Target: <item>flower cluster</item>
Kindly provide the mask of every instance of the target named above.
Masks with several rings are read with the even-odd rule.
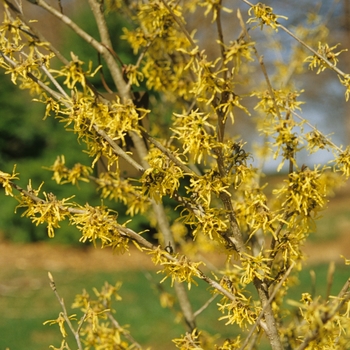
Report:
[[[75,323],[77,323],[77,333],[80,336],[85,347],[89,347],[100,348],[104,347],[126,349],[138,345],[130,336],[126,326],[121,326],[112,313],[112,301],[122,301],[122,297],[118,294],[122,283],[118,282],[113,286],[106,282],[100,291],[94,288],[94,296],[92,296],[85,290],[80,294],[77,295],[71,308],[79,309],[83,315],[78,322],[77,315],[66,316],[62,311],[57,319],[47,321],[43,324],[58,324],[64,339],[67,335],[65,324],[69,323],[70,328],[75,328]],[[65,341],[61,344],[67,346]],[[60,347],[63,349],[66,347]]]
[[[184,175],[183,171],[175,164],[171,161],[157,148],[152,148],[149,153],[147,158],[150,166],[150,168],[145,171],[141,179],[143,194],[152,198],[159,202],[165,195],[173,196],[180,186],[180,180]]]
[[[339,60],[338,57],[342,52],[347,51],[347,49],[338,51],[339,52],[334,52],[334,51],[340,44],[335,45],[331,47],[330,48],[328,44],[322,44],[320,41],[318,44],[318,48],[317,52],[319,55],[310,56],[305,59],[305,62],[309,63],[309,68],[312,69],[318,67],[317,74],[321,73],[323,71],[327,68],[329,67],[328,61],[329,62],[335,66],[336,66]],[[327,61],[323,60],[324,57]]]
[[[285,16],[277,15],[273,13],[273,8],[264,4],[259,2],[258,4],[254,5],[249,9],[248,14],[250,15],[254,14],[255,17],[250,18],[247,23],[252,23],[256,22],[259,23],[261,29],[262,29],[264,25],[269,26],[276,30],[277,32],[279,24],[278,22],[277,22],[279,18],[285,19],[289,19]]]
[[[15,173],[15,171],[16,167],[14,166],[12,174],[7,173],[0,171],[0,182],[5,190],[5,195],[9,196],[13,196],[12,186],[11,184],[13,180],[18,180],[18,173]]]
[[[181,141],[184,149],[184,154],[190,153],[193,158],[194,162],[201,163],[202,159],[213,153],[213,149],[216,137],[214,128],[208,121],[209,115],[199,112],[199,110],[195,110],[187,114],[174,114],[175,120],[173,130],[175,134],[175,137]]]
[[[93,170],[91,168],[83,165],[79,163],[75,164],[73,168],[69,169],[65,164],[65,159],[64,155],[58,157],[52,166],[47,169],[53,171],[53,178],[58,184],[71,183],[74,185],[76,185],[80,179],[80,181],[89,182],[89,176]]]
[[[179,256],[178,254],[171,259],[167,259],[166,252],[159,247],[156,249],[149,251],[149,254],[152,255],[152,260],[156,265],[160,264],[163,269],[158,272],[166,274],[162,281],[162,282],[168,278],[170,278],[172,287],[175,282],[183,283],[181,282],[187,282],[188,288],[190,290],[192,283],[198,285],[194,278],[195,277],[199,277],[200,275],[198,268],[201,265],[206,265],[202,262],[194,262],[190,261],[187,257],[183,255]]]
[[[37,196],[40,192],[42,185],[36,190],[32,188],[31,183],[28,186],[28,192],[22,191],[19,206],[18,204],[17,208],[26,208],[22,215],[27,217],[31,219],[33,223],[37,225],[42,224],[47,224],[48,237],[53,238],[54,236],[54,229],[60,227],[58,223],[69,217],[69,213],[68,208],[70,204],[68,201],[72,198],[58,200],[55,195],[51,193],[47,193],[43,192],[45,200],[39,200]]]
[[[317,168],[313,170],[306,167],[300,171],[289,174],[289,180],[287,184],[279,190],[274,192],[277,196],[283,198],[282,206],[287,212],[305,217],[316,216],[319,211],[323,209],[327,201],[326,197],[327,191],[322,174]]]

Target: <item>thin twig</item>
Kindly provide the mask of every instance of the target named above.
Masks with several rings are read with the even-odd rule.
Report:
[[[56,285],[52,275],[49,271],[48,275],[50,282],[50,284],[51,288],[56,296],[63,311],[63,313],[62,314],[75,339],[77,343],[78,347],[79,350],[83,350],[83,347],[81,343],[79,332],[75,330],[71,322],[69,317],[65,306],[64,301],[59,295],[57,291]]]
[[[63,88],[52,75],[48,69],[47,69],[45,65],[41,64],[40,67],[57,89],[68,101],[70,98]]]
[[[324,62],[334,71],[338,74],[343,77],[346,77],[347,74],[345,73],[332,63],[325,57],[319,53],[310,46],[300,39],[293,33],[288,29],[282,25],[283,24],[278,23],[278,28],[280,28],[292,37],[298,42],[310,51],[316,56]]]
[[[284,226],[287,222],[287,220],[294,214],[292,213],[286,212],[280,220],[278,226],[272,235],[273,237],[271,241],[270,248],[270,252],[269,259],[267,263],[267,265],[270,269],[271,267],[274,259],[278,253],[278,251],[276,251],[276,244],[278,241],[278,237],[280,234]]]
[[[196,317],[200,314],[215,300],[218,295],[219,294],[215,294],[201,306],[198,310],[194,312],[194,316]]]
[[[256,343],[260,335],[261,331],[262,330],[259,330],[251,336],[251,340],[250,344],[246,350],[256,350],[257,346],[256,347]]]
[[[327,142],[327,143],[339,152],[342,152],[341,148],[339,147],[335,144],[326,136],[307,120],[304,118],[299,114],[293,110],[288,108],[286,109],[289,111],[295,116],[299,119],[305,124],[309,126],[313,131],[317,132],[317,134],[321,135]]]
[[[216,19],[217,31],[219,40],[219,44],[221,52],[222,62],[222,68],[224,68],[226,55],[222,26],[221,17],[221,10],[222,0],[220,0],[218,4],[216,6],[214,12],[216,9]],[[223,78],[226,82],[228,70],[227,69],[223,69]]]
[[[153,41],[148,41],[146,45],[143,50],[139,56],[135,65],[134,68],[135,69],[137,70],[140,66],[144,57],[145,57],[147,51],[150,46],[151,46],[152,42]],[[131,84],[132,80],[130,78],[127,84],[127,88],[130,89],[131,89]]]
[[[141,173],[144,173],[145,169],[145,168],[136,161],[121,148],[110,136],[108,136],[106,132],[98,127],[96,124],[93,124],[93,127],[96,132],[110,145],[114,153],[122,158]]]
[[[108,66],[113,80],[123,100],[130,98],[129,91],[127,90],[125,81],[123,79],[122,73],[120,69],[113,56],[106,46],[99,42],[86,32],[68,17],[64,15],[51,6],[43,0],[36,0],[36,4],[46,10],[64,23],[69,27],[84,40],[103,56]],[[95,1],[96,7],[101,5]]]
[[[325,298],[325,300],[328,300],[331,292],[331,290],[333,283],[335,268],[335,262],[333,261],[331,261],[329,265],[329,267],[327,273],[327,288]]]
[[[119,322],[115,319],[110,311],[107,311],[107,315],[109,319],[117,330],[122,333],[125,338],[132,343],[133,348],[135,347],[138,349],[142,349],[142,346],[132,337],[130,333],[126,331],[120,326]],[[105,307],[107,307],[106,304]]]

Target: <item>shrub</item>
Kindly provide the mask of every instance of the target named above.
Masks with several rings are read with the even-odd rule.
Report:
[[[266,338],[272,349],[349,349],[349,279],[337,296],[330,296],[323,300],[304,292],[294,303],[292,312],[284,303],[299,271],[303,268],[303,244],[314,227],[314,222],[327,203],[327,197],[341,179],[350,176],[350,147],[339,147],[301,115],[302,93],[286,75],[301,74],[309,67],[320,73],[329,69],[339,76],[339,83],[345,87],[345,99],[350,97],[350,77],[336,66],[341,50],[322,41],[317,46],[304,40],[302,32],[297,36],[281,23],[287,17],[274,14],[272,7],[259,3],[255,5],[243,0],[241,10],[225,8],[220,0],[179,2],[163,0],[145,1],[88,1],[99,31],[91,35],[65,14],[60,1],[58,10],[43,0],[30,1],[67,25],[91,47],[101,59],[98,67],[83,61],[73,52],[68,60],[34,28],[17,3],[8,0],[4,4],[5,17],[1,29],[1,66],[21,89],[27,89],[46,107],[45,118],[53,116],[84,143],[93,162],[66,167],[64,155],[59,156],[50,168],[57,183],[78,185],[81,181],[97,186],[100,197],[124,203],[129,220],[121,222],[116,211],[102,203],[98,206],[75,202],[73,197],[59,199],[54,193],[45,192],[44,186],[22,188],[17,184],[18,174],[1,172],[0,179],[7,196],[15,196],[24,215],[37,225],[46,224],[49,237],[53,237],[61,222],[66,220],[80,231],[80,241],[113,248],[116,253],[126,253],[132,244],[151,258],[165,279],[169,278],[177,296],[187,333],[173,341],[179,349],[237,349],[252,348]],[[118,295],[118,286],[105,285],[94,301],[85,293],[76,297],[75,306],[81,308],[84,316],[74,325],[59,295],[63,311],[53,323],[58,323],[64,338],[66,323],[74,334],[78,348],[125,349],[142,347],[117,322],[110,310],[110,300]],[[232,338],[218,341],[196,327],[196,318],[186,293],[186,288],[196,288],[198,279],[208,283],[208,299],[218,295],[218,307],[227,326],[232,327]],[[269,33],[284,32],[299,43],[289,55],[291,61],[277,64],[274,74],[270,74],[253,38],[259,29]],[[131,22],[120,38],[128,43],[135,55],[134,62],[123,63],[120,54],[113,49],[105,18],[119,12]],[[269,194],[265,188],[262,164],[270,158],[278,159],[277,171],[286,170],[284,182]],[[238,119],[249,118],[250,114],[264,142],[259,144],[240,137],[233,131]],[[189,23],[202,15],[215,24],[217,39],[209,43],[198,39],[205,34],[189,30]],[[296,157],[303,149],[311,154],[327,148],[334,158],[325,165],[299,164]],[[157,242],[131,226],[134,216],[142,214],[157,231]],[[217,270],[206,267],[202,256],[206,251],[226,255],[225,269]],[[236,40],[226,39],[222,18],[226,12],[239,24]],[[108,96],[96,88],[92,79],[99,76]],[[326,37],[321,23],[317,28],[320,40]],[[114,83],[110,87],[104,77],[107,71]],[[51,288],[56,291],[53,278],[50,273]],[[63,339],[61,349],[70,347]],[[54,57],[61,61],[61,67],[54,62]],[[259,42],[263,44],[263,38],[257,35]],[[99,172],[93,172],[98,163]],[[277,50],[270,45],[267,50]]]

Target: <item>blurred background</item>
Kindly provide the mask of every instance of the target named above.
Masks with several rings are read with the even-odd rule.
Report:
[[[101,285],[107,280],[114,284],[117,279],[125,280],[121,293],[127,301],[132,303],[140,298],[147,300],[141,309],[126,310],[118,309],[118,316],[126,323],[130,323],[139,341],[159,349],[170,348],[168,340],[179,335],[183,329],[180,325],[174,327],[166,321],[167,311],[159,307],[157,284],[162,277],[154,274],[151,264],[134,251],[127,257],[113,256],[110,251],[93,250],[79,242],[79,233],[75,228],[63,223],[61,229],[57,230],[55,239],[49,239],[44,225],[35,226],[27,219],[14,212],[17,202],[13,199],[1,197],[0,206],[0,306],[2,313],[0,320],[0,348],[21,349],[43,349],[53,342],[58,346],[60,337],[57,326],[41,326],[44,320],[57,317],[59,306],[49,286],[45,271],[51,270],[68,305],[73,301],[73,296],[84,288]],[[77,162],[88,165],[92,162],[84,152],[84,145],[78,143],[76,135],[65,131],[63,125],[52,117],[42,121],[46,107],[38,102],[32,102],[33,97],[12,84],[10,77],[0,72],[0,171],[11,172],[15,163],[20,177],[19,184],[25,189],[30,178],[35,189],[44,181],[44,191],[55,193],[58,198],[70,197],[72,192],[76,194],[74,200],[82,204],[100,205],[101,201],[93,184],[80,183],[78,190],[69,186],[59,186],[51,179],[52,173],[42,167],[50,167],[59,155],[65,155],[67,166],[71,167]],[[345,103],[344,90],[335,72],[327,70],[318,75],[312,70],[292,78],[296,90],[306,89],[301,99],[306,102],[302,107],[302,115],[327,135],[332,134],[332,140],[338,145],[350,145],[350,120],[349,103]],[[337,192],[317,225],[317,234],[311,236],[311,242],[305,248],[310,258],[308,268],[303,272],[302,281],[310,285],[310,270],[316,271],[317,278],[312,291],[323,293],[328,266],[324,263],[330,260],[341,261],[340,254],[350,257],[350,187],[348,183]],[[328,28],[327,41],[330,47],[340,43],[339,49],[350,48],[350,4],[349,0],[329,1],[306,0],[302,1],[285,1],[271,0],[266,3],[273,7],[275,13],[287,16],[288,20],[281,20],[292,32],[304,28],[315,42],[320,34],[315,28],[321,23],[313,23],[308,14],[313,13],[321,16],[324,25]],[[68,58],[72,50],[81,60],[92,61],[98,66],[98,58],[94,51],[72,32],[35,5],[24,3],[28,17],[38,19],[37,25],[45,35]],[[274,74],[278,71],[275,60],[288,62],[297,43],[280,30],[279,33],[256,30],[250,34],[258,44],[259,55],[263,55],[269,73]],[[72,18],[86,31],[98,39],[97,30],[86,2],[82,0],[61,0],[64,13]],[[135,62],[135,58],[127,44],[119,39],[123,27],[131,26],[129,22],[114,13],[108,18],[115,50],[124,63]],[[197,29],[201,46],[206,48],[209,56],[214,54],[218,46],[210,44],[216,40],[214,24],[199,15],[188,23],[190,30]],[[254,126],[254,105],[248,106],[253,117],[238,114],[232,132],[245,140],[259,139]],[[234,13],[223,15],[224,34],[228,41],[237,39],[241,29]],[[303,153],[297,161],[303,164],[326,163],[332,155],[325,151],[312,156]],[[273,184],[279,181],[283,174],[275,174],[277,161],[271,160],[265,163],[266,182]],[[169,327],[161,333],[168,334],[168,339],[159,339],[147,323],[150,314],[159,320],[158,327]],[[340,54],[339,68],[346,73],[350,72],[350,51]],[[334,291],[340,286],[349,272],[340,266],[335,275]],[[219,320],[206,330],[211,333],[222,332],[231,335]],[[103,202],[118,211],[120,222],[126,221],[122,204]],[[147,219],[139,216],[134,225],[138,231],[148,228]],[[235,9],[248,7],[240,1],[224,1],[223,5]],[[269,45],[279,45],[280,41],[284,44],[279,57],[269,51]],[[195,298],[198,307],[205,302],[204,292]],[[206,317],[218,319],[214,306]],[[251,78],[261,82],[264,77],[260,74]],[[102,91],[102,84],[97,80],[92,82]],[[221,264],[220,257],[212,257],[214,263]],[[143,267],[142,271],[136,263],[134,267],[131,262],[139,262]],[[152,94],[153,102],[157,102],[158,94]],[[48,2],[57,6],[57,1]]]

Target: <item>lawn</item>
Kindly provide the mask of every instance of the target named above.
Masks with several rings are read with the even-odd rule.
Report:
[[[63,268],[54,265],[48,266],[57,271],[51,271],[55,279],[58,291],[71,313],[78,312],[70,308],[75,295],[80,293],[84,287],[91,293],[93,287],[100,287],[107,281],[112,284],[122,280],[122,287],[120,291],[123,301],[115,303],[116,313],[115,317],[121,325],[130,324],[130,330],[135,339],[145,347],[150,346],[154,349],[176,349],[170,339],[178,337],[185,332],[183,324],[174,322],[176,315],[176,310],[163,309],[159,302],[159,291],[157,286],[162,277],[147,266],[138,270],[134,268],[128,269],[120,265],[121,257],[116,257],[119,265],[117,269],[103,267],[99,262],[96,268],[81,269]],[[42,268],[26,264],[10,264],[0,272],[0,307],[2,311],[0,319],[0,349],[25,349],[29,350],[48,349],[49,345],[59,346],[61,338],[57,325],[43,325],[44,320],[55,319],[60,311],[60,307],[54,294],[50,288],[47,276],[47,266]],[[301,284],[292,289],[292,295],[295,300],[300,299],[301,292],[312,292],[315,288],[317,295],[325,295],[326,288],[327,265],[323,264],[312,267],[316,274],[316,285],[312,286],[310,274],[310,267],[301,273]],[[213,335],[221,333],[224,338],[235,334],[234,326],[224,326],[224,321],[217,321],[220,316],[215,307],[218,298],[198,317],[198,326]],[[201,282],[198,287],[194,286],[189,293],[195,310],[202,306],[208,298],[207,285]],[[336,294],[349,276],[348,268],[338,266],[336,270],[332,292]],[[83,259],[88,259],[90,254],[76,250],[77,256]],[[171,290],[167,281],[161,287]],[[134,256],[125,256],[125,264]],[[41,258],[43,246],[37,256]],[[74,342],[70,341],[71,347],[74,350]],[[111,255],[110,266],[114,263]],[[73,250],[69,250],[69,256],[73,254]]]
[[[93,294],[92,288],[102,286],[106,280],[112,284],[122,280],[122,287],[120,291],[123,301],[115,303],[116,313],[115,317],[121,325],[129,324],[131,332],[138,342],[146,346],[151,344],[153,349],[176,348],[171,345],[171,339],[184,333],[183,325],[174,322],[177,312],[172,312],[160,306],[157,289],[157,284],[161,277],[152,271],[133,271],[105,272],[101,271],[85,272],[63,270],[53,274],[56,282],[58,290],[68,308],[72,304],[75,294],[81,293],[83,287]],[[2,311],[0,321],[0,348],[21,349],[47,349],[49,344],[59,346],[61,338],[57,325],[50,326],[41,324],[46,320],[55,319],[61,310],[55,296],[49,286],[46,272],[41,270],[12,271],[8,270],[1,273],[1,281],[12,281],[7,285],[8,289],[1,292],[0,305]],[[225,331],[222,322],[217,321],[219,314],[213,305],[203,313],[198,327],[203,327],[212,334]],[[208,295],[206,291],[207,286],[201,283],[199,287],[191,289],[190,293],[195,309],[200,307],[205,302]],[[169,283],[165,282],[163,288],[168,288]],[[71,310],[72,314],[78,310]],[[230,334],[228,329],[226,335]]]

